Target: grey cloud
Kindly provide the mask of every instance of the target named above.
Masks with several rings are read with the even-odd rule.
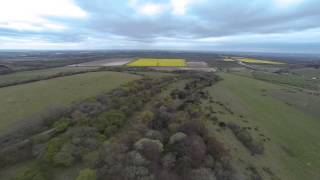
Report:
[[[184,18],[174,16],[169,13],[151,18],[140,16],[138,18],[134,11],[126,6],[119,7],[115,1],[109,1],[95,0],[94,3],[80,3],[85,10],[92,11],[92,18],[88,24],[88,28],[94,31],[110,33],[135,39],[143,38],[150,39],[161,36],[163,37],[192,38],[215,37],[240,34],[257,33],[274,33],[290,31],[297,31],[305,29],[320,27],[320,24],[314,22],[320,18],[320,8],[317,1],[308,1],[300,7],[283,11],[274,9],[270,2],[258,3],[262,1],[241,1],[241,4],[231,4],[235,1],[221,1],[217,3],[199,5],[195,5],[190,11],[189,17]]]
[[[320,28],[320,5],[318,0],[304,0],[299,6],[290,8],[278,9],[272,4],[272,0],[207,0],[207,3],[195,3],[190,6],[185,16],[176,16],[167,11],[155,16],[144,16],[135,12],[133,8],[128,5],[128,1],[104,0],[76,0],[79,7],[88,13],[87,19],[71,19],[46,17],[51,21],[55,21],[63,24],[71,28],[64,31],[58,32],[52,32],[46,31],[42,32],[20,31],[9,30],[0,28],[0,36],[19,38],[36,38],[55,43],[86,43],[90,38],[99,40],[107,44],[100,44],[95,46],[109,47],[110,42],[119,40],[113,44],[118,47],[134,46],[162,48],[167,44],[172,46],[181,44],[182,47],[198,49],[217,49],[221,48],[230,49],[252,48],[271,49],[298,50],[303,46],[313,51],[320,48],[319,43],[281,42],[266,42],[265,39],[256,39],[256,42],[244,42],[245,38],[234,42],[227,41],[222,43],[204,42],[196,41],[202,38],[229,37],[245,36],[260,34],[268,37],[268,34],[279,33],[285,35],[290,32],[302,32],[309,29],[316,28]],[[149,2],[159,2],[161,1],[149,0]],[[182,46],[186,44],[190,44],[187,46]]]

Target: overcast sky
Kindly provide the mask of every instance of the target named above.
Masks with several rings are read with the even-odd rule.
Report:
[[[291,52],[296,53],[320,53],[320,0],[0,0],[0,49],[148,49],[181,50],[230,51]]]

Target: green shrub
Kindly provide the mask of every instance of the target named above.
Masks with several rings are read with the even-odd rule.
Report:
[[[107,141],[107,139],[106,135],[98,133],[100,134],[97,135],[97,139],[101,142],[104,142],[106,139]]]
[[[62,132],[66,130],[69,126],[70,124],[70,120],[67,118],[64,118],[60,119],[61,120],[55,122],[54,125],[55,130],[58,132]]]
[[[118,127],[114,125],[110,125],[106,127],[104,131],[105,136],[108,137],[117,132],[118,128]]]
[[[99,151],[92,151],[88,153],[83,156],[82,161],[85,163],[86,167],[94,167],[96,163],[99,159]]]
[[[77,176],[76,180],[96,180],[96,171],[91,169],[85,169],[81,171],[80,172],[80,173],[78,177]]]
[[[58,153],[63,145],[66,141],[66,139],[60,137],[56,137],[54,138],[49,141],[47,145],[46,150],[43,156],[44,160],[46,160],[48,162],[53,162],[53,160],[54,156]]]
[[[65,144],[63,146],[57,154],[52,159],[54,164],[57,165],[63,166],[67,167],[72,165],[75,159],[73,155],[73,153],[77,147],[69,143]]]
[[[238,140],[254,155],[257,154],[263,154],[264,152],[264,147],[263,143],[259,142],[251,136],[251,135],[247,130],[243,129],[238,125],[233,123],[229,123],[228,126],[232,131]]]
[[[113,133],[117,132],[117,130],[123,126],[125,122],[125,115],[120,111],[115,110],[111,110],[107,112],[102,114],[99,118],[98,120],[98,124],[97,125],[99,130],[104,130],[105,134],[106,135],[108,136],[113,134]]]
[[[32,167],[28,169],[23,173],[12,179],[13,180],[47,180],[47,178],[41,170],[37,167]]]
[[[148,123],[150,122],[154,119],[154,115],[153,112],[149,111],[144,111],[140,113],[138,118],[140,118],[138,119],[144,123]]]

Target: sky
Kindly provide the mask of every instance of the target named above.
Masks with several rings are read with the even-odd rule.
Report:
[[[69,50],[121,49],[166,50],[226,51],[263,52],[310,53],[320,53],[320,0],[0,0],[0,49]]]

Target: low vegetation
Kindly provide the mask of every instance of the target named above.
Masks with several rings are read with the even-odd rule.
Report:
[[[16,154],[27,153],[28,157],[37,159],[35,169],[25,171],[16,178],[28,179],[30,172],[42,179],[49,179],[50,173],[59,167],[69,167],[79,164],[86,164],[85,160],[89,156],[92,163],[85,165],[86,169],[80,172],[77,179],[139,179],[143,178],[150,179],[197,179],[201,178],[218,179],[230,179],[236,176],[231,165],[228,160],[230,157],[228,151],[221,142],[209,134],[208,130],[202,117],[201,100],[207,98],[202,91],[205,87],[210,87],[220,79],[216,76],[204,73],[196,74],[187,74],[177,76],[169,76],[160,78],[145,78],[128,84],[111,92],[98,95],[93,101],[84,101],[74,105],[67,114],[63,114],[51,126],[55,133],[46,141],[40,138],[34,139],[31,145],[32,151],[26,151],[20,148],[16,149]],[[173,86],[178,79],[188,81],[181,90],[186,96],[174,96],[176,90],[166,90],[169,86]],[[0,157],[2,162],[2,166],[7,166],[22,159],[18,154],[14,159],[4,159],[7,153],[12,153],[12,149],[10,152],[2,152]],[[165,91],[169,91],[169,96],[164,96]],[[97,150],[96,157],[90,155]]]

